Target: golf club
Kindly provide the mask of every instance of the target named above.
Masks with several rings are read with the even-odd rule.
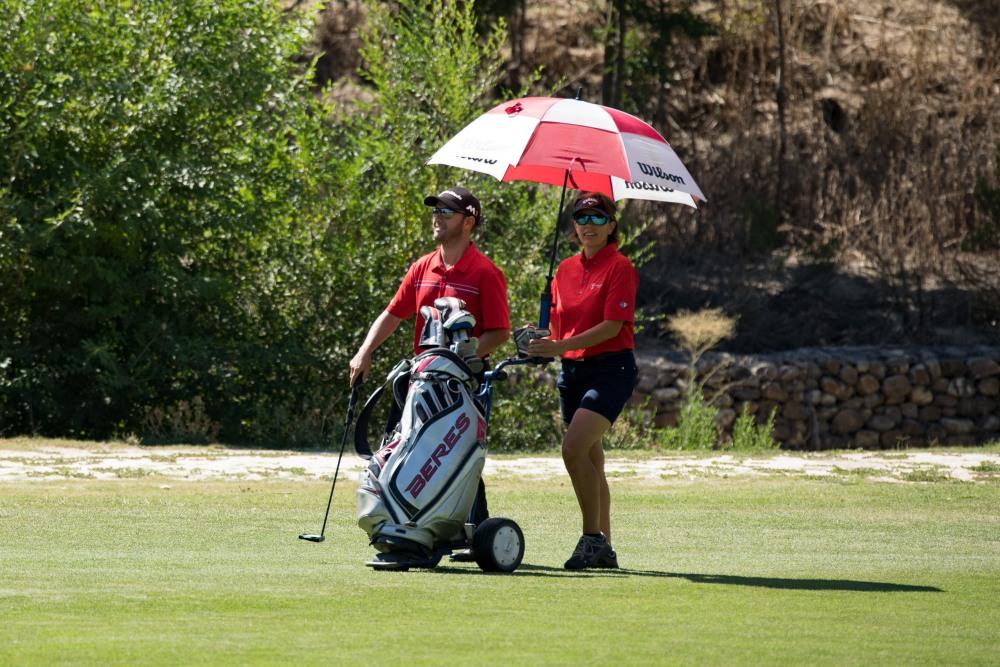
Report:
[[[359,376],[351,389],[343,431],[342,439],[340,449],[326,509],[320,534],[299,534],[299,539],[318,543],[325,541],[325,530],[327,522],[341,462],[345,447],[351,422],[353,418],[353,412],[363,384],[363,377]]]

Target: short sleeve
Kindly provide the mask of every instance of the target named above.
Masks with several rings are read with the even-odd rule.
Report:
[[[633,322],[638,282],[637,272],[629,261],[623,258],[624,261],[619,261],[610,272],[608,278],[609,285],[604,306],[604,319],[614,321]]]
[[[505,276],[499,268],[493,266],[491,270],[483,272],[483,278],[480,284],[480,309],[482,313],[481,327],[483,331],[495,329],[510,329],[509,308]]]
[[[409,268],[394,296],[386,309],[390,314],[403,320],[408,320],[416,314],[417,306],[417,292],[416,287],[419,262],[415,262]]]

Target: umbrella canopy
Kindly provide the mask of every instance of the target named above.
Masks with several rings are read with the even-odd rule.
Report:
[[[601,192],[615,199],[642,199],[674,202],[696,207],[696,201],[705,201],[704,195],[667,141],[652,127],[634,116],[615,109],[579,100],[547,97],[526,97],[500,104],[476,119],[445,144],[428,160],[428,164],[444,164],[489,174],[501,181],[523,180]]]
[[[443,164],[489,174],[501,181],[523,180],[562,186],[559,215],[563,209],[567,186],[580,190],[601,192],[617,200],[630,198],[673,202],[695,207],[697,201],[705,201],[704,195],[666,140],[651,126],[631,115],[615,109],[575,99],[544,97],[526,97],[500,104],[471,122],[428,159],[428,164]],[[550,314],[552,277],[558,248],[558,228],[557,224],[553,236],[548,273],[540,301],[538,329],[547,330]]]

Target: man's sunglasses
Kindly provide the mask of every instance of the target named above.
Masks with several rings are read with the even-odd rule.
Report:
[[[609,218],[605,215],[591,214],[583,214],[574,216],[574,221],[580,225],[585,225],[592,224],[596,226],[603,226],[609,222]]]
[[[450,219],[457,213],[461,212],[450,208],[442,207],[436,207],[432,209],[432,216],[439,216],[446,220]]]

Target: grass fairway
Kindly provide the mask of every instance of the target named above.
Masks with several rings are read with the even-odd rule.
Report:
[[[328,484],[277,480],[193,482],[147,477],[138,479],[37,481],[0,483],[0,665],[97,664],[591,665],[707,664],[996,664],[1000,629],[1000,483],[899,484],[783,477],[650,482],[613,478],[619,572],[567,573],[560,568],[575,542],[578,518],[571,488],[558,481],[499,480],[489,484],[492,512],[516,518],[524,530],[528,547],[523,567],[512,576],[484,575],[473,565],[444,565],[433,571],[373,572],[362,565],[371,552],[354,521],[354,482],[349,479],[338,489],[325,544],[303,543],[295,535],[319,530]]]

